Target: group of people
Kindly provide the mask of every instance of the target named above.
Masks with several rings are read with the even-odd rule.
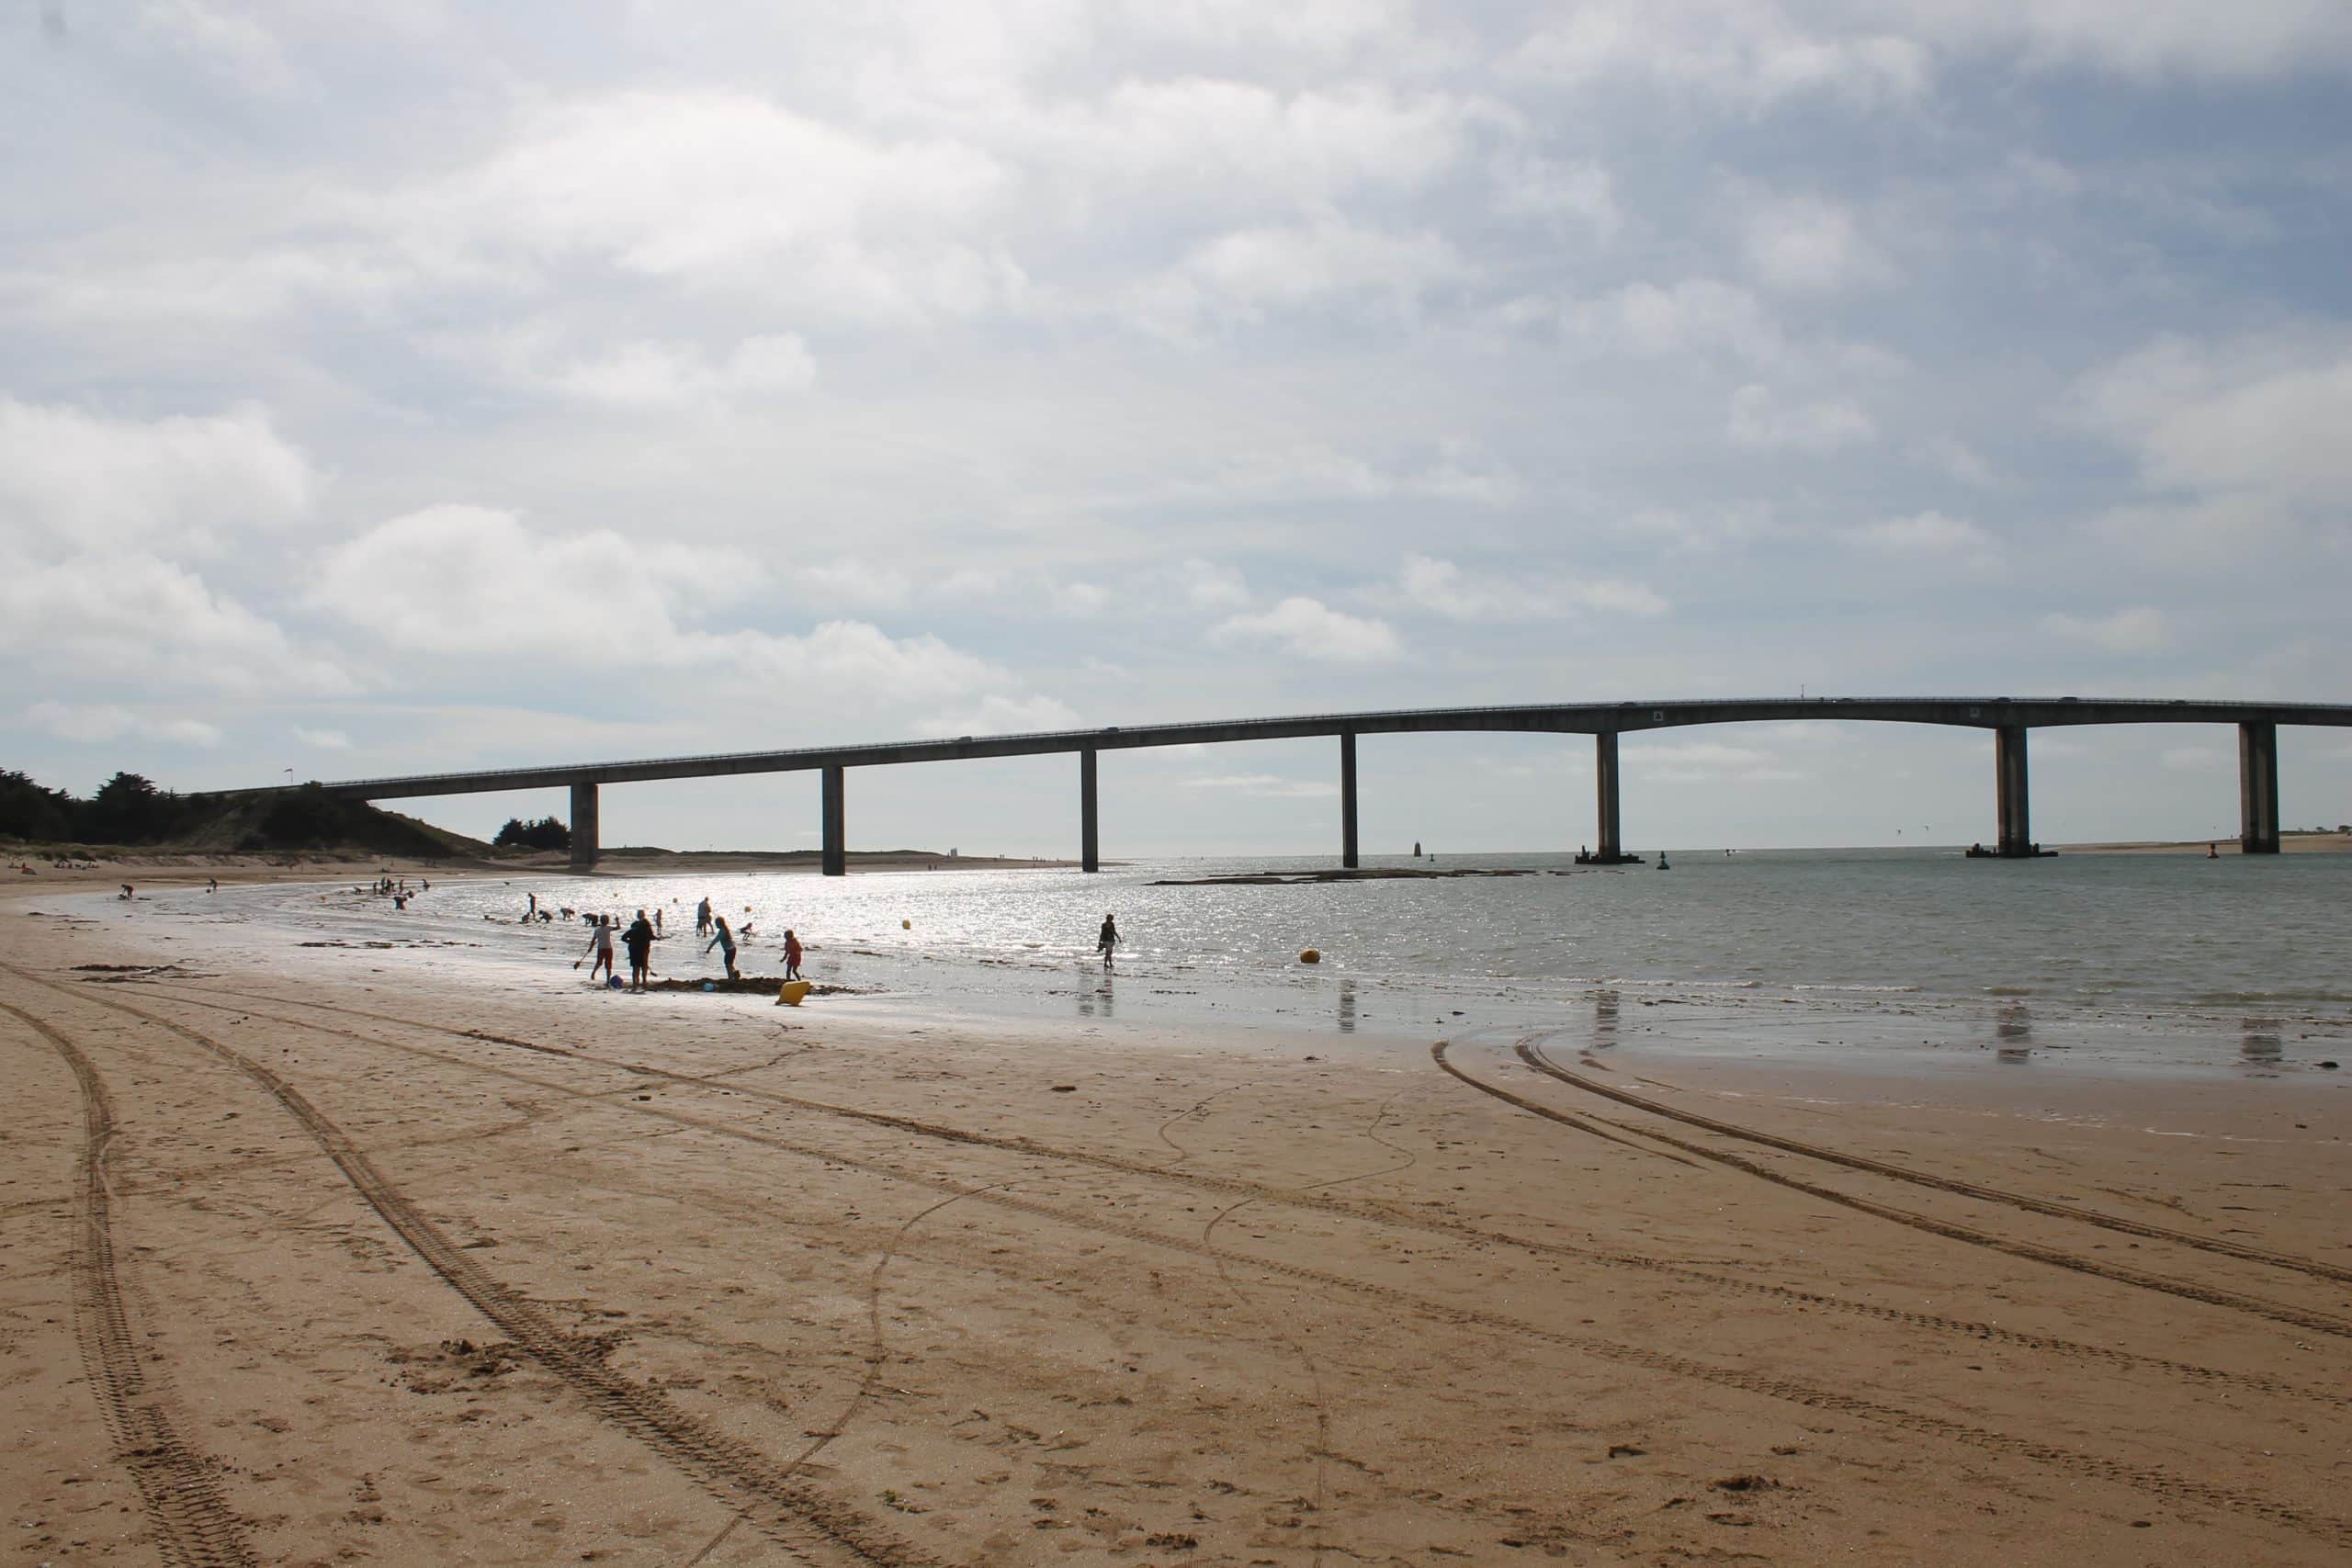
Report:
[[[627,989],[637,992],[650,988],[651,944],[663,936],[662,911],[639,908],[633,922],[619,932],[619,942],[630,956],[632,974]],[[742,978],[738,964],[738,936],[750,937],[752,926],[746,921],[740,933],[730,929],[723,916],[716,916],[707,897],[697,904],[695,938],[703,942],[702,954],[718,950],[729,981]],[[587,950],[574,964],[575,970],[594,961],[589,972],[593,983],[601,970],[609,981],[616,978],[613,917],[594,914],[582,917],[593,926]],[[786,980],[799,980],[804,949],[795,931],[788,929],[783,934]],[[532,893],[525,920],[548,919]]]

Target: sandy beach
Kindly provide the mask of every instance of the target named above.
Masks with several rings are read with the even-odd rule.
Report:
[[[940,1024],[878,1007],[786,1010],[714,996],[514,995],[429,985],[394,954],[353,953],[337,979],[225,969],[123,920],[76,920],[18,887],[0,900],[0,1039],[17,1105],[0,1145],[0,1374],[12,1416],[0,1441],[8,1562],[988,1563],[2341,1562],[2352,1550],[2352,1241],[2345,1082],[2041,1074],[2012,1080],[1599,1055],[1538,1030],[1440,1032],[1336,1058],[1329,1036],[1159,1035],[1085,1021]]]

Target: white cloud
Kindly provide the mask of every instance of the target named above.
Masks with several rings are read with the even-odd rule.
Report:
[[[217,592],[186,567],[138,552],[110,551],[74,556],[52,565],[23,566],[0,574],[0,651],[62,680],[104,680],[248,693],[338,694],[353,691],[356,682],[334,662],[297,648],[279,626]]]
[[[2168,749],[2162,753],[2161,763],[2167,770],[2188,772],[2214,772],[2233,765],[2234,759],[2218,748],[2187,746]]]
[[[2334,0],[2247,0],[2223,7],[2200,0],[2050,0],[2033,5],[1985,6],[1972,0],[1903,0],[1899,13],[1920,34],[1953,51],[2015,52],[2030,66],[2089,65],[2143,79],[2165,76],[2226,80],[2341,71],[2352,64],[2352,13]]]
[[[1782,783],[1802,780],[1811,775],[1788,767],[1770,752],[1713,741],[1625,744],[1620,754],[1623,764],[1639,769],[1642,781],[1681,784],[1730,780],[1749,783]]]
[[[1623,222],[1610,172],[1600,164],[1589,160],[1564,163],[1531,155],[1500,162],[1495,174],[1497,209],[1512,216],[1581,223],[1603,241],[1615,235]]]
[[[200,61],[241,91],[268,96],[286,96],[307,85],[303,77],[289,62],[277,37],[254,17],[228,12],[197,0],[144,0],[136,17],[142,37],[175,54]]]
[[[1040,694],[1020,697],[988,693],[976,705],[919,721],[914,727],[918,733],[941,739],[965,735],[1012,734],[1067,730],[1080,728],[1078,713],[1058,700]]]
[[[793,561],[783,574],[782,589],[795,601],[810,606],[890,609],[906,605],[912,593],[912,584],[905,574],[895,568],[860,559],[845,558],[826,562]],[[941,587],[944,594],[963,591],[951,582]]]
[[[1393,630],[1385,621],[1361,618],[1330,609],[1317,599],[1293,595],[1265,613],[1231,616],[1211,630],[1211,641],[1223,645],[1270,641],[1284,644],[1295,655],[1317,661],[1348,664],[1374,663],[1394,659],[1403,650]]]
[[[1873,437],[1876,430],[1870,417],[1849,399],[1837,399],[1792,405],[1781,403],[1768,387],[1753,384],[1740,388],[1732,397],[1728,433],[1736,445],[1756,450],[1793,450],[1819,456]]]
[[[630,91],[535,102],[524,109],[505,147],[445,180],[377,202],[353,197],[355,214],[380,221],[394,243],[428,267],[448,272],[529,270],[575,259],[694,288],[718,288],[795,301],[857,320],[909,322],[979,314],[1020,292],[1020,270],[978,231],[1009,176],[995,156],[946,139],[884,141],[809,118],[748,93],[706,88]]]
[[[1997,541],[1975,524],[1930,510],[1908,516],[1884,519],[1850,529],[1849,536],[1865,547],[1886,553],[1917,555],[1989,554],[1998,548]]]
[[[1785,292],[1830,293],[1882,279],[1888,272],[1886,262],[1859,234],[1851,213],[1840,204],[1813,196],[1764,200],[1747,217],[1742,244],[1750,268],[1768,286]]]
[[[1648,615],[1665,612],[1666,602],[1645,585],[1614,580],[1544,576],[1510,579],[1466,574],[1453,562],[1419,554],[1406,556],[1396,589],[1378,592],[1381,602],[1425,610],[1463,622],[1520,622],[1555,619],[1583,610]]]
[[[1954,435],[1945,434],[1931,438],[1913,447],[1908,455],[1961,483],[1982,489],[1995,488],[2000,481],[1991,464],[1969,444]]]
[[[800,338],[790,333],[742,339],[723,359],[713,360],[693,344],[644,341],[624,344],[590,358],[575,361],[548,374],[546,383],[554,390],[583,401],[629,409],[656,410],[722,405],[736,400],[803,392],[815,381],[816,365]]]
[[[1107,591],[1098,585],[1084,581],[1068,581],[1055,584],[1050,591],[1057,613],[1073,619],[1091,619],[1100,615],[1109,604],[1111,596]]]
[[[2041,618],[2041,630],[2052,636],[2088,643],[2114,654],[2151,653],[2163,648],[2169,638],[2165,615],[2154,607],[2141,606],[2120,610],[2104,617],[2087,618],[2064,614],[2051,614]]]
[[[1194,558],[1186,559],[1179,569],[1187,600],[1194,609],[1210,611],[1236,608],[1249,604],[1250,596],[1243,572],[1231,566]]]
[[[758,580],[755,567],[740,558],[662,538],[632,541],[605,529],[561,535],[536,535],[511,511],[447,503],[392,518],[328,552],[307,595],[311,604],[397,649],[444,658],[518,655],[564,664],[584,642],[624,648],[637,663],[673,665],[707,658],[705,642],[682,631],[675,612],[695,603],[731,598]]]
[[[1340,788],[1335,783],[1291,780],[1270,774],[1227,774],[1185,777],[1174,781],[1178,787],[1190,790],[1235,794],[1249,798],[1273,799],[1325,798],[1337,796]]]
[[[1908,101],[1922,93],[1929,76],[1929,55],[1918,43],[1890,31],[1808,28],[1787,8],[1767,0],[1586,0],[1527,39],[1511,63],[1525,74],[1581,88],[1636,76],[1744,111],[1764,110],[1791,96],[1818,95],[1870,104]]]
[[[338,728],[316,728],[297,725],[294,728],[295,737],[308,746],[322,750],[339,751],[352,750],[354,743],[347,733]]]
[[[266,411],[248,403],[220,416],[172,416],[152,421],[119,418],[0,397],[0,540],[23,550],[37,536],[83,548],[152,540],[177,550],[208,547],[219,536],[241,529],[282,527],[307,514],[320,484],[304,454],[277,435]]]
[[[2136,452],[2144,481],[2152,490],[2214,499],[2233,498],[2281,509],[2336,507],[2352,485],[2352,446],[2341,434],[2352,425],[2352,345],[2339,333],[2211,343],[2168,337],[2086,378],[2075,389],[2075,405],[2087,423]]]
[[[220,745],[224,738],[221,731],[211,724],[187,718],[160,719],[115,705],[78,705],[45,700],[26,710],[26,721],[60,738],[85,744],[110,741],[128,736],[181,745],[210,748]]]
[[[1394,310],[1409,310],[1426,288],[1464,273],[1466,265],[1451,243],[1435,232],[1396,234],[1368,228],[1327,212],[1304,224],[1229,231],[1193,249],[1175,268],[1143,286],[1130,304],[1137,321],[1150,329],[1182,335],[1208,321],[1256,321],[1271,311],[1299,310],[1337,299],[1374,304]]]

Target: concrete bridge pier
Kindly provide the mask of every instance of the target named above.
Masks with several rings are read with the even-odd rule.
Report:
[[[2005,726],[1996,729],[1997,853],[2004,858],[2028,858],[2034,854],[2030,822],[2028,729],[2021,726]]]
[[[593,869],[600,855],[598,784],[593,782],[576,782],[571,784],[571,868],[578,873]]]
[[[2277,757],[2277,728],[2273,723],[2241,723],[2240,731],[2242,852],[2246,854],[2275,854],[2280,852],[2280,840]]]
[[[1340,802],[1342,845],[1342,864],[1345,869],[1356,869],[1360,866],[1356,750],[1356,733],[1351,730],[1342,730],[1339,738],[1340,745]]]
[[[1598,843],[1592,851],[1579,856],[1580,863],[1605,864],[1633,863],[1639,858],[1626,854],[1622,845],[1618,733],[1612,730],[1595,733],[1595,772],[1598,820]]]
[[[845,818],[843,798],[843,764],[822,765],[820,775],[821,874],[830,877],[846,874]]]
[[[1100,869],[1098,822],[1098,750],[1089,747],[1080,752],[1081,870],[1086,873],[1096,873]]]

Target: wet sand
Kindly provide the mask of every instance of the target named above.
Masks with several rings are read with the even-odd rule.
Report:
[[[0,1050],[16,1101],[0,1145],[0,1472],[8,1562],[1085,1563],[2341,1562],[2352,1550],[2352,1158],[2343,1081],[1900,1074],[1638,1054],[1577,1034],[1467,1031],[1402,1043],[1140,1032],[1080,1021],[929,1023],[865,1003],[781,1010],[733,996],[518,995],[426,986],[394,955],[352,953],[327,979],[224,971],[124,921],[74,922],[14,890],[0,901]]]

